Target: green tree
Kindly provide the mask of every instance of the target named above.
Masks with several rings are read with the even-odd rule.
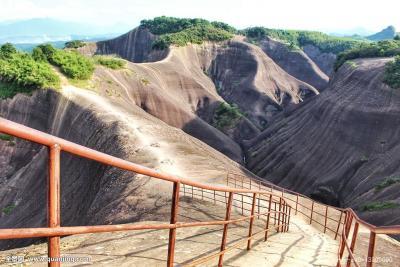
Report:
[[[55,48],[50,44],[44,44],[42,45],[37,46],[38,50],[39,48],[45,56],[48,61],[50,61],[56,52],[58,50]]]
[[[35,61],[46,61],[48,60],[42,49],[38,47],[35,47],[32,52],[32,56]]]
[[[3,44],[0,48],[0,57],[4,58],[8,58],[12,56],[10,55],[17,53],[17,51],[15,47],[10,43],[5,43],[7,44]]]
[[[87,44],[84,41],[80,40],[75,40],[71,41],[65,43],[65,48],[72,48],[76,49],[84,46]]]

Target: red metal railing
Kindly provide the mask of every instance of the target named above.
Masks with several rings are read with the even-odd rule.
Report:
[[[347,267],[351,266],[352,262],[356,266],[360,266],[354,255],[354,251],[357,240],[359,236],[359,226],[361,225],[366,228],[369,232],[368,251],[366,257],[360,259],[366,262],[366,267],[372,267],[374,262],[374,257],[376,242],[376,234],[396,235],[400,234],[400,225],[386,226],[382,226],[378,227],[361,220],[351,208],[344,209],[320,203],[308,197],[297,192],[280,187],[269,182],[256,177],[250,178],[244,175],[231,172],[227,174],[226,183],[235,187],[248,188],[248,189],[255,188],[259,190],[266,190],[271,192],[278,191],[281,196],[295,207],[295,214],[300,213],[312,224],[313,222],[322,227],[324,234],[328,229],[333,233],[335,240],[339,235],[341,239],[338,254],[338,259],[337,266],[342,266],[342,260],[346,248],[348,256],[346,262]],[[315,210],[315,205],[319,205],[324,210],[324,214]],[[333,225],[337,224],[335,230],[328,226],[328,219]],[[311,202],[311,208],[301,202],[305,200]],[[299,206],[309,211],[309,213],[300,211]],[[317,215],[321,216],[322,221],[318,221],[314,216]],[[350,240],[349,234],[352,230],[353,235]],[[330,209],[331,214],[327,213]],[[353,225],[354,218],[354,227]]]
[[[243,242],[247,242],[247,250],[251,249],[251,240],[263,233],[265,242],[268,236],[268,232],[275,229],[279,232],[285,232],[289,230],[291,207],[283,197],[270,192],[261,190],[243,189],[221,186],[215,186],[196,182],[150,169],[88,148],[5,119],[0,118],[0,132],[40,144],[49,147],[48,199],[47,203],[48,219],[48,227],[36,228],[26,228],[0,229],[0,239],[32,238],[43,237],[48,237],[48,258],[55,259],[60,257],[60,237],[62,236],[91,233],[152,229],[169,229],[169,237],[167,261],[167,266],[173,266],[176,237],[176,230],[179,228],[215,225],[223,225],[223,234],[219,252],[193,261],[187,265],[196,265],[210,260],[219,256],[218,266],[222,266],[225,253],[240,246]],[[169,224],[130,224],[83,226],[61,226],[60,215],[60,156],[62,151],[78,156],[96,161],[114,167],[152,177],[173,183],[171,211]],[[212,199],[215,203],[222,202],[227,206],[224,220],[197,222],[178,222],[178,212],[181,189],[185,196],[188,188],[191,188],[191,196]],[[249,228],[247,237],[227,248],[228,225],[249,220]],[[250,203],[251,207],[249,214],[238,219],[230,219],[235,197],[242,200],[241,209],[244,216],[245,202]],[[253,224],[255,219],[261,216],[266,217],[265,229],[253,235]],[[60,261],[50,261],[48,266],[60,266]],[[274,219],[274,226],[270,227],[270,219]]]
[[[372,267],[375,261],[374,257],[375,253],[376,241],[377,234],[396,235],[400,234],[400,225],[386,226],[382,226],[378,227],[370,224],[360,219],[355,212],[351,209],[347,209],[346,214],[345,223],[341,235],[341,240],[339,249],[337,266],[343,266],[342,261],[344,254],[345,248],[348,255],[346,262],[346,267],[350,267],[353,262],[355,266],[360,266],[354,254],[355,245],[359,235],[359,230],[360,226],[365,227],[369,232],[368,252],[367,257],[361,259],[366,262],[366,267]],[[349,234],[351,231],[353,223],[354,219],[353,233],[351,238],[349,238]]]
[[[291,203],[294,208],[295,216],[299,213],[307,219],[308,219],[310,224],[316,224],[322,228],[321,230],[325,233],[329,231],[334,234],[334,238],[336,239],[344,222],[344,217],[347,210],[318,202],[306,196],[294,191],[283,188],[269,182],[256,177],[250,178],[244,175],[231,172],[228,172],[226,179],[227,186],[239,187],[240,188],[252,189],[256,188],[260,190],[270,191],[282,196],[289,203]],[[308,206],[303,202],[309,202]]]

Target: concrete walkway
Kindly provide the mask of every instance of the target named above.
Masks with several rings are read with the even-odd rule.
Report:
[[[230,250],[225,256],[224,266],[336,266],[337,241],[315,229],[298,216],[292,216],[291,226],[288,233],[271,232],[266,243],[262,233],[252,244],[252,249],[247,251],[245,242],[239,248]],[[62,255],[77,257],[90,257],[90,262],[84,263],[66,263],[62,266],[165,266],[167,253],[168,239],[168,230],[147,230],[143,231],[120,232],[82,235],[62,238]],[[222,226],[212,226],[208,227],[184,228],[177,230],[177,240],[175,254],[175,262],[177,266],[188,264],[193,260],[219,251],[222,235]],[[221,218],[225,211],[224,207],[205,201],[198,200],[192,201],[188,198],[181,202],[179,221],[203,221]],[[45,243],[17,249],[0,252],[0,263],[4,264],[7,256],[17,255],[24,256],[24,260],[39,255],[45,256],[47,247]],[[227,247],[247,236],[248,232],[248,221],[229,226]],[[265,221],[260,219],[255,221],[253,233],[257,233],[265,228]],[[217,266],[218,257],[200,266]],[[233,210],[233,218],[240,218],[239,211]],[[25,265],[46,266],[46,263],[30,263]],[[141,222],[151,224],[156,222]]]

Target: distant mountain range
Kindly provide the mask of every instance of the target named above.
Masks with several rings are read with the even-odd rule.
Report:
[[[116,36],[129,30],[130,27],[122,25],[118,25],[103,27],[87,24],[64,21],[48,18],[38,18],[36,19],[22,20],[16,21],[0,22],[0,43],[10,42],[16,44],[35,44],[47,42],[54,42],[67,41],[75,39],[82,39],[86,40],[93,39],[102,39]]]
[[[393,39],[396,35],[396,30],[394,26],[388,26],[388,27],[379,32],[372,35],[365,37],[368,39],[372,41],[376,41]]]
[[[65,42],[77,39],[91,41],[99,41],[113,38],[121,34],[129,31],[132,27],[125,25],[116,25],[103,27],[94,25],[65,21],[49,18],[37,18],[28,20],[6,21],[0,22],[0,44],[8,42],[12,43],[18,48],[22,50],[28,51],[38,44],[43,43],[51,43],[57,47],[63,47]],[[350,38],[375,41],[393,39],[396,34],[396,30],[393,26],[389,26],[378,33],[373,34],[369,31],[363,28],[358,28],[342,33],[333,33],[330,35],[352,37]]]
[[[344,32],[340,33],[331,33],[331,35],[342,37],[348,37],[356,39],[360,39],[374,41],[388,40],[392,39],[397,35],[396,30],[394,26],[389,26],[384,29],[376,33],[371,32],[363,28],[358,28]]]

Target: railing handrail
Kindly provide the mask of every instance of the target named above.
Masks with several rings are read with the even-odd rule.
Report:
[[[328,206],[328,207],[336,210],[350,213],[357,222],[365,227],[369,230],[374,232],[377,234],[400,234],[400,225],[377,226],[362,220],[352,208],[342,208],[333,206],[314,200],[308,196],[302,194],[289,189],[284,188],[274,184],[268,181],[263,180],[257,177],[249,177],[245,175],[239,173],[231,172],[228,173],[231,174],[244,177],[244,178],[249,179],[256,180],[260,182],[265,183],[272,187],[273,190],[282,191],[286,193],[290,193],[295,195],[300,196],[320,205],[324,206]],[[309,209],[308,207],[305,208]]]
[[[322,203],[313,199],[308,196],[302,194],[298,192],[288,189],[284,188],[269,181],[264,180],[259,178],[260,177],[251,177],[251,178],[245,175],[233,172],[228,172],[231,174],[242,176],[248,179],[256,180],[260,182],[266,183],[274,189],[277,189],[281,191],[290,193],[296,195],[300,196],[321,205],[327,206],[331,208],[335,209],[339,211],[344,211],[347,209],[334,206],[330,206],[332,205]]]

